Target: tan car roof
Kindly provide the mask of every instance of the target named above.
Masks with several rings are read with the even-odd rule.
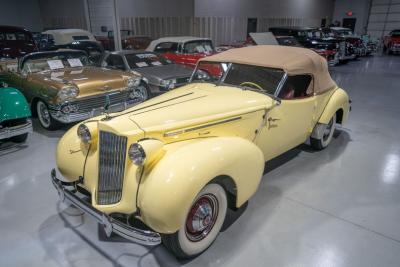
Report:
[[[202,59],[199,61],[225,62],[268,67],[272,68],[283,69],[288,75],[307,74],[313,75],[314,79],[314,93],[321,93],[334,88],[337,86],[331,77],[328,70],[327,61],[322,57],[313,51],[309,49],[295,47],[291,47],[270,45],[260,45],[234,49],[233,49],[208,57]]]

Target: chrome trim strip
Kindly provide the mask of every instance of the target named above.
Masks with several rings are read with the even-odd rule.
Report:
[[[21,125],[10,127],[8,127],[0,129],[0,140],[3,139],[7,139],[16,136],[21,135],[27,133],[32,133],[33,129],[32,127],[32,123],[29,119],[27,122]]]
[[[228,119],[221,121],[211,123],[194,127],[182,130],[175,131],[173,132],[165,133],[164,136],[165,137],[175,136],[176,135],[190,132],[198,130],[205,128],[211,127],[217,125],[227,123],[238,120],[242,119],[241,115],[240,117],[236,117]]]
[[[118,235],[129,240],[140,244],[149,246],[153,246],[157,245],[161,243],[161,237],[159,233],[149,230],[145,230],[136,228],[117,220],[102,212],[94,208],[91,204],[77,196],[72,190],[67,189],[63,182],[56,177],[56,172],[54,168],[51,172],[51,177],[52,183],[58,192],[61,200],[67,199],[79,209],[84,212],[90,215],[103,225],[108,236],[113,232]]]
[[[275,92],[274,96],[278,98],[279,95],[288,77],[288,75],[285,71],[284,75],[279,83]]]

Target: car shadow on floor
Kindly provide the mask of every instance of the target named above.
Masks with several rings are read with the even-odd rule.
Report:
[[[135,244],[115,235],[110,238],[106,237],[102,226],[72,206],[62,209],[58,205],[58,215],[53,215],[42,224],[39,230],[40,239],[48,256],[57,262],[61,259],[72,266],[75,259],[77,251],[81,251],[86,246],[100,254],[105,262],[109,262],[113,266],[150,266],[180,266],[189,264],[198,265],[209,261],[216,262],[217,258],[221,266],[229,262],[230,254],[240,250],[243,243],[234,240],[250,240],[248,233],[257,233],[257,228],[262,226],[258,222],[266,223],[279,205],[282,198],[281,188],[271,185],[271,180],[267,181],[263,179],[256,193],[251,200],[236,210],[228,210],[220,235],[213,246],[203,254],[189,260],[178,260],[163,246],[148,247]],[[317,164],[332,160],[340,155],[351,140],[348,132],[342,131],[340,135],[336,135],[330,147],[320,152],[318,157],[313,156],[314,152],[305,144],[299,146],[266,163],[264,175],[269,174],[303,154],[311,156]],[[67,242],[64,236],[69,236],[75,242]],[[73,246],[66,252],[61,250],[66,246]],[[225,244],[229,244],[229,249],[221,249]],[[275,176],[272,180],[285,178]],[[244,212],[250,219],[244,218]],[[297,182],[292,180],[293,187]],[[97,227],[97,231],[93,228]]]

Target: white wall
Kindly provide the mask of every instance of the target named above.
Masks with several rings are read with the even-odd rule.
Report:
[[[194,14],[194,0],[119,0],[119,11],[120,17],[192,17]]]
[[[194,29],[197,35],[210,37],[218,44],[225,43],[227,44],[236,41],[241,41],[246,38],[247,28],[247,18],[257,18],[257,31],[268,31],[269,27],[278,26],[307,26],[316,27],[321,25],[321,20],[325,18],[328,23],[332,20],[334,0],[280,0],[276,1],[256,0],[195,0],[195,17],[198,22]]]
[[[40,32],[42,29],[42,22],[39,4],[38,0],[1,0],[0,7],[0,25],[4,25],[17,26],[23,27],[31,31],[35,31]]]
[[[318,18],[331,17],[333,8],[333,0],[281,0],[277,1],[253,0],[195,0],[195,16],[198,17],[282,17],[305,18]]]
[[[333,19],[339,21],[341,24],[343,18],[355,18],[357,19],[355,27],[355,32],[359,34],[364,34],[366,30],[367,23],[369,12],[370,0],[336,0],[335,5]],[[353,11],[353,16],[350,17],[345,14],[349,11]]]
[[[40,9],[44,28],[76,28],[87,29],[85,14],[84,4],[83,0],[39,0]]]

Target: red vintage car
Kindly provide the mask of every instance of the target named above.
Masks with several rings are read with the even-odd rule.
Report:
[[[122,49],[131,50],[143,50],[147,48],[150,43],[153,39],[149,37],[145,36],[141,36],[133,35],[131,31],[129,30],[121,30],[121,35]],[[112,51],[116,50],[115,49],[114,40],[114,35],[113,31],[108,31],[107,36],[96,36],[95,38],[101,43],[105,50]]]
[[[400,53],[400,29],[398,29],[390,32],[388,36],[385,36],[383,41],[384,43],[384,48],[383,46],[384,52],[387,52],[388,54],[395,53]]]
[[[181,64],[194,68],[198,60],[207,56],[212,55],[216,53],[211,39],[206,38],[192,37],[165,37],[152,41],[146,50],[149,51],[161,53],[163,56],[176,63]]]
[[[18,58],[23,56],[29,53],[38,51],[38,49],[33,38],[32,34],[27,30],[23,28],[12,26],[0,26],[0,58]]]

